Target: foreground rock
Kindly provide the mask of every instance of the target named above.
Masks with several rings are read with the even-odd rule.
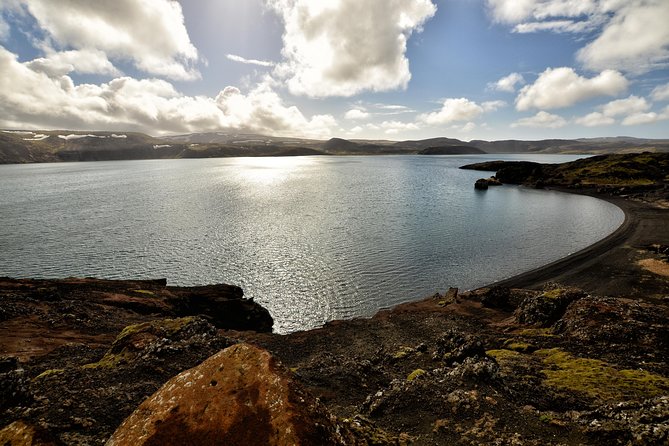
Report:
[[[142,404],[116,431],[108,442],[107,446],[136,445],[204,445],[223,444],[253,446],[278,445],[348,445],[339,427],[323,406],[300,388],[281,365],[267,352],[246,344],[239,344],[222,351],[197,366],[174,377]]]
[[[183,443],[179,433],[189,433],[189,444],[207,444],[211,435],[230,439],[228,444],[262,442],[307,444],[317,436],[316,444],[375,445],[393,444],[432,445],[665,445],[669,439],[669,362],[669,303],[665,295],[603,297],[564,285],[550,284],[539,290],[496,287],[461,293],[454,290],[381,312],[372,318],[332,322],[320,329],[283,335],[250,331],[220,330],[204,317],[158,318],[151,314],[133,313],[138,321],[116,332],[108,342],[92,337],[67,343],[50,352],[32,355],[29,359],[8,359],[0,363],[3,403],[0,413],[0,439],[30,438],[60,445],[103,445],[117,432],[111,444],[133,443],[158,444]],[[52,307],[53,330],[58,334],[66,320],[56,317],[58,307]],[[113,310],[98,318],[100,327],[108,327],[105,315],[118,315]],[[299,419],[312,429],[298,430]],[[77,307],[73,305],[62,309],[69,312]]]

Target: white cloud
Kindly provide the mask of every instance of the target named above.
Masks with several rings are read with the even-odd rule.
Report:
[[[375,108],[376,107],[380,109],[388,110],[400,112],[409,112],[413,111],[408,107],[403,105],[391,104],[375,104]]]
[[[547,68],[532,85],[527,85],[521,89],[516,100],[516,108],[521,112],[532,108],[545,109],[551,109],[567,107],[587,99],[598,96],[614,96],[626,90],[628,86],[628,81],[623,75],[616,71],[610,70],[605,70],[595,77],[587,78],[579,76],[571,67]]]
[[[506,76],[501,78],[497,81],[488,85],[489,88],[499,91],[510,92],[515,92],[516,88],[516,83],[521,85],[525,83],[523,76],[519,73],[514,72]]]
[[[503,23],[518,23],[530,17],[535,6],[536,0],[487,0],[486,2],[487,6],[495,21]]]
[[[588,127],[611,125],[615,123],[615,119],[600,112],[593,112],[581,117],[576,119],[575,122],[580,125]]]
[[[418,120],[430,125],[442,125],[460,121],[468,121],[476,118],[484,112],[484,108],[476,103],[465,98],[449,98],[444,101],[441,110],[434,112],[419,115]]]
[[[0,4],[0,42],[4,42],[5,41],[9,38],[11,29],[9,25],[4,18],[2,14],[2,8]]]
[[[650,124],[655,123],[661,121],[669,120],[669,105],[659,113],[653,112],[642,113],[644,112],[639,112],[631,114],[622,121],[622,125],[629,126],[637,125]]]
[[[504,107],[508,105],[505,101],[501,100],[497,100],[493,101],[487,101],[482,103],[481,106],[485,112],[492,112]]]
[[[121,74],[108,59],[104,52],[97,50],[73,50],[53,53],[44,58],[38,58],[29,62],[28,66],[35,71],[40,71],[52,77],[67,74],[74,71],[84,74],[99,74],[117,76]]]
[[[275,63],[268,61],[259,60],[255,59],[247,59],[241,56],[232,54],[226,54],[226,58],[232,61],[244,64],[256,65],[264,67],[274,67]]]
[[[468,122],[462,126],[453,126],[454,130],[464,133],[468,133],[476,129],[477,125],[473,122]]]
[[[350,120],[362,120],[366,119],[370,117],[370,115],[368,112],[358,109],[350,109],[350,110],[346,112],[344,118]]]
[[[267,0],[271,8],[278,13],[285,25],[282,54],[286,59],[275,68],[274,75],[285,80],[292,93],[311,97],[350,96],[363,91],[384,91],[401,88],[406,88],[411,77],[408,60],[406,56],[407,40],[413,32],[420,31],[422,24],[436,13],[436,7],[431,0],[345,0],[322,2],[306,0]]]
[[[385,129],[385,134],[396,134],[403,131],[417,130],[420,128],[417,124],[409,122],[410,123],[398,121],[385,121],[380,124],[380,128]]]
[[[665,101],[669,100],[669,83],[666,84],[657,86],[653,89],[651,93],[651,98],[656,101]]]
[[[614,68],[637,73],[643,73],[669,61],[669,27],[666,22],[669,17],[669,0],[636,0],[628,2],[616,10],[612,18],[605,26],[601,34],[593,41],[579,51],[577,57],[587,69],[598,70],[608,68]]]
[[[653,112],[648,112],[652,105],[645,99],[637,96],[631,95],[627,98],[611,101],[598,107],[600,111],[591,113],[575,120],[575,123],[590,127],[615,124],[615,117],[625,116],[622,125],[633,125],[654,122],[660,119],[662,115],[659,115]]]
[[[566,120],[560,116],[543,111],[539,111],[535,116],[520,119],[510,125],[514,128],[519,127],[549,128],[561,128],[567,124]]]
[[[37,24],[46,34],[45,46],[55,45],[59,48],[87,51],[92,54],[97,51],[104,52],[109,59],[131,60],[138,69],[151,74],[181,80],[197,79],[200,75],[198,71],[191,66],[198,60],[198,52],[191,42],[184,24],[184,18],[180,4],[173,0],[119,0],[99,2],[92,2],[88,0],[68,0],[65,6],[61,1],[45,0],[21,0],[27,10],[35,19]],[[79,60],[77,67],[84,63]]]
[[[546,31],[551,32],[590,33],[594,36],[576,55],[585,68],[595,71],[614,69],[635,73],[641,73],[665,66],[669,61],[669,28],[666,23],[669,12],[669,2],[665,0],[487,0],[486,4],[493,21],[513,26],[513,32],[524,33]]]
[[[627,115],[644,112],[650,109],[650,104],[643,98],[632,95],[631,94],[628,98],[611,101],[601,107],[602,111],[605,116],[614,117],[623,115]]]
[[[152,133],[212,131],[230,129],[281,135],[294,135],[316,137],[328,137],[336,124],[334,117],[327,115],[317,115],[307,119],[296,106],[287,106],[269,86],[261,85],[245,94],[233,87],[227,87],[214,98],[202,96],[185,96],[176,91],[173,85],[163,80],[153,79],[136,80],[125,76],[100,85],[90,84],[75,84],[68,75],[51,76],[43,71],[31,69],[30,63],[19,63],[15,55],[0,46],[0,107],[3,111],[0,121],[0,127],[25,127],[115,130],[134,130]]]

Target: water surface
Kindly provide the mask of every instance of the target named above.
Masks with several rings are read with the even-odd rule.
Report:
[[[426,156],[239,158],[194,160],[162,160],[16,165],[0,166],[0,276],[27,277],[91,276],[116,279],[166,277],[171,285],[229,283],[238,285],[273,313],[276,331],[284,332],[314,327],[333,319],[372,315],[377,309],[424,297],[452,286],[469,289],[511,276],[563,257],[605,237],[623,222],[623,212],[611,204],[588,197],[508,186],[476,192],[473,181],[486,173],[456,169],[461,165],[493,159],[536,159],[543,162],[563,162],[576,157],[562,156],[477,155],[473,156]]]

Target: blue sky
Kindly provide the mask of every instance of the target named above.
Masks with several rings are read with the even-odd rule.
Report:
[[[207,131],[244,132],[324,138],[415,139],[444,136],[467,140],[569,138],[625,135],[669,139],[669,2],[665,0],[208,0],[178,2],[166,0],[118,0],[111,2],[32,0],[0,0],[0,110],[0,128],[142,131],[153,135]]]

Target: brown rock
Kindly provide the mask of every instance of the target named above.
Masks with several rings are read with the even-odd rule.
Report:
[[[334,420],[316,400],[301,389],[292,379],[288,371],[265,351],[247,344],[237,344],[218,353],[197,366],[174,377],[135,410],[121,425],[107,442],[107,446],[124,445],[204,445],[217,444],[240,445],[328,445],[345,444]]]
[[[0,444],[4,446],[51,446],[56,444],[47,435],[38,428],[27,424],[21,421],[16,421],[3,428],[0,432]]]

